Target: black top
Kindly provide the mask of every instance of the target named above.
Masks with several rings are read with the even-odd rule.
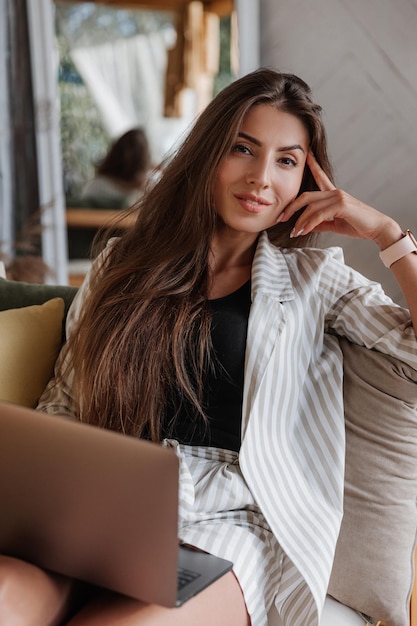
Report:
[[[209,301],[209,306],[212,314],[211,335],[215,361],[214,367],[207,372],[204,383],[203,408],[208,419],[207,424],[188,401],[180,398],[175,399],[175,408],[178,412],[178,417],[171,428],[169,424],[169,414],[165,417],[163,437],[172,437],[185,444],[219,447],[231,450],[238,451],[240,447],[245,351],[248,321],[251,299],[251,285],[249,281],[231,295]]]

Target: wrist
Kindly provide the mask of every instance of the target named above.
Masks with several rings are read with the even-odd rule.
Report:
[[[404,236],[404,232],[401,228],[397,222],[390,218],[389,218],[385,226],[374,241],[377,244],[381,251],[383,251],[402,239]]]

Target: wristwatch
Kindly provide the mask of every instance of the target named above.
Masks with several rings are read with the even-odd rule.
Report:
[[[417,254],[417,240],[408,228],[401,239],[379,253],[381,259],[385,266],[389,268],[392,264],[400,259],[404,256],[410,253],[414,253]]]

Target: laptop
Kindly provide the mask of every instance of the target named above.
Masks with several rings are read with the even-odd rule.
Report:
[[[26,560],[44,568],[148,602],[170,607],[179,606],[230,570],[232,562],[180,545],[177,534],[178,514],[178,479],[179,461],[174,451],[153,443],[8,403],[0,402],[0,553]]]

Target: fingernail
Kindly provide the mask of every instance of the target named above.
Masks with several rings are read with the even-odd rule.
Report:
[[[290,238],[298,237],[302,235],[304,231],[304,228],[302,228],[296,232],[295,233],[295,228],[293,228],[290,234]]]

